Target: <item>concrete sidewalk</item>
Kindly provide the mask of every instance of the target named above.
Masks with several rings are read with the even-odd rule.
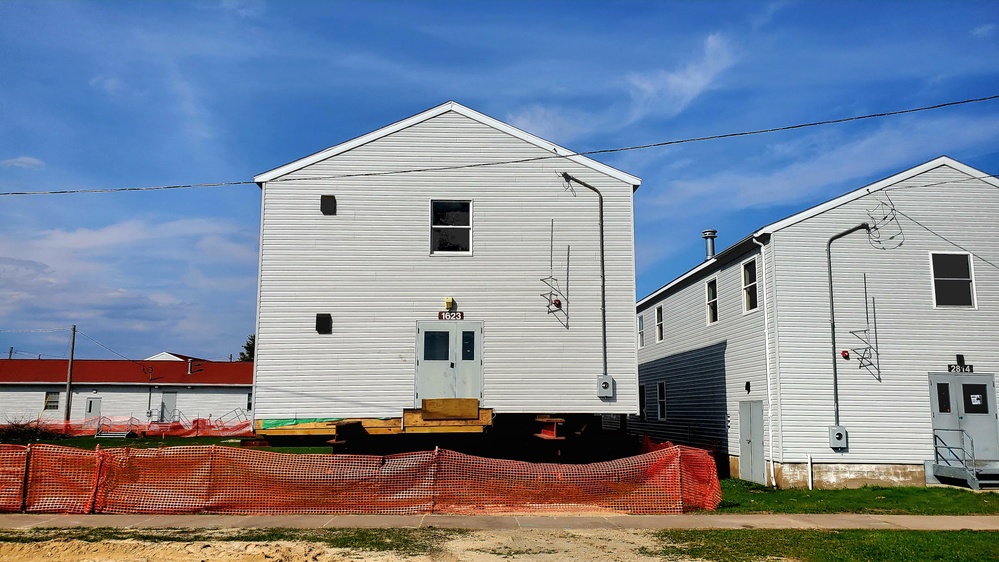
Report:
[[[0,514],[0,529],[60,527],[175,528],[221,529],[240,528],[413,528],[428,527],[482,530],[537,529],[590,529],[609,528],[632,529],[884,529],[907,530],[978,530],[999,531],[999,516],[933,516],[842,514],[771,514],[599,515],[561,516],[527,515],[467,516],[431,515],[137,515]]]

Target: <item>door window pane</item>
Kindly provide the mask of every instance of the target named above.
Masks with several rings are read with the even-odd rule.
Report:
[[[937,390],[938,408],[939,413],[951,413],[951,404],[949,387],[949,383],[937,383],[936,386]]]
[[[462,331],[462,361],[475,360],[475,331]]]
[[[450,344],[450,332],[446,331],[426,331],[424,334],[424,360],[431,360],[446,361],[450,359],[449,342]]]
[[[988,414],[989,410],[987,388],[987,384],[962,384],[962,389],[964,401],[964,412],[967,414]]]

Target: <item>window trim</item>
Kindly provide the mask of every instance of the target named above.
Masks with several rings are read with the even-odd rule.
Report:
[[[706,280],[704,284],[705,292],[705,303],[706,307],[705,311],[706,315],[706,325],[710,325],[717,324],[720,319],[720,315],[718,303],[719,299],[719,295],[717,277],[713,277],[713,278]],[[712,301],[709,297],[708,287],[713,283],[714,285],[714,298]],[[711,319],[712,303],[714,303],[714,320]]]
[[[645,346],[644,314],[644,312],[638,314],[637,319],[637,327],[638,345],[639,349],[644,348]]]
[[[931,251],[928,254],[931,292],[933,309],[950,310],[959,309],[966,310],[977,310],[978,306],[973,255],[971,252],[953,251]],[[936,293],[936,280],[933,262],[933,255],[963,255],[967,257],[968,262],[971,287],[971,293],[972,305],[938,305]]]
[[[430,256],[472,256],[474,245],[473,231],[474,225],[474,205],[472,199],[430,199],[428,203],[428,251]],[[465,251],[435,251],[433,248],[433,231],[435,227],[433,223],[433,205],[435,202],[468,203],[469,207],[469,222],[468,226],[439,226],[435,228],[451,228],[456,229],[463,228],[467,228],[469,232],[469,250]]]
[[[664,341],[664,314],[662,305],[658,305],[655,309],[656,331],[656,343]]]
[[[657,384],[657,419],[660,421],[665,421],[667,416],[666,403],[666,385],[665,381],[659,381]]]
[[[43,411],[59,411],[59,405],[61,392],[57,391],[45,391],[43,399]],[[54,395],[54,403],[50,401],[50,395]]]
[[[739,269],[740,273],[742,289],[743,315],[751,314],[759,310],[760,306],[759,281],[759,267],[756,262],[757,258],[755,256],[742,262]],[[753,267],[756,277],[752,285],[753,289],[756,294],[756,305],[753,309],[748,308],[748,296],[745,275],[745,267],[751,262],[753,262]]]

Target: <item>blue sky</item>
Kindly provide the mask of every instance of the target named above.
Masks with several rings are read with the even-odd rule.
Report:
[[[866,114],[999,94],[999,4],[992,2],[291,2],[50,2],[6,0],[0,7],[0,192],[148,186],[250,180],[254,175],[453,99],[573,150],[596,150]],[[8,330],[57,329],[76,324],[85,334],[126,357],[141,358],[163,350],[221,359],[237,353],[254,322],[260,193],[255,185],[130,193],[0,196],[0,330],[0,352],[65,357],[69,347],[68,332],[19,333]],[[702,229],[719,229],[719,249],[782,217],[945,153],[990,174],[999,173],[999,100],[885,119],[605,155],[597,158],[645,180],[635,199],[638,296],[642,297],[703,260]],[[88,338],[78,338],[77,357],[114,357]]]

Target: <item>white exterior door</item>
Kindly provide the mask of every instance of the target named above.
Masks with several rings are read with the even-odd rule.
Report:
[[[88,397],[86,400],[85,419],[98,418],[101,416],[101,398],[97,397]]]
[[[946,430],[935,432],[935,446],[962,447],[960,431],[970,437],[973,442],[975,459],[980,460],[999,460],[999,419],[997,421],[995,383],[994,374],[969,374],[931,373],[929,377],[931,388],[931,407],[934,430]]]
[[[159,422],[170,422],[179,420],[179,414],[176,409],[177,396],[177,392],[173,391],[174,392],[162,392],[160,415]]]
[[[463,321],[418,321],[417,343],[416,387],[415,406],[420,407],[422,399],[437,398],[481,398],[482,378],[482,323]]]
[[[751,481],[761,484],[766,484],[763,430],[763,401],[739,401],[740,447],[739,472],[740,479]]]

